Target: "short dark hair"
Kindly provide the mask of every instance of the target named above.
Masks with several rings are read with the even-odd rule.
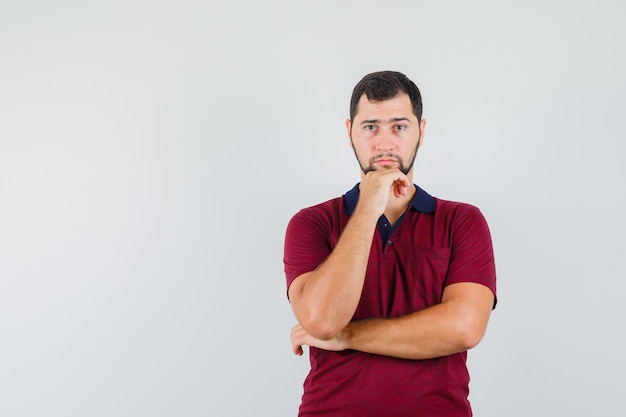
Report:
[[[380,71],[371,73],[364,76],[354,88],[350,103],[350,119],[353,120],[358,110],[358,103],[363,93],[371,101],[382,101],[390,99],[394,97],[400,92],[406,93],[409,97],[413,108],[413,111],[419,121],[421,121],[422,113],[422,101],[421,94],[416,84],[403,74],[399,72],[391,71]]]

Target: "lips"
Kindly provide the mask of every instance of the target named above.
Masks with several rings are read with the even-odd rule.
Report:
[[[397,155],[391,153],[388,153],[384,154],[379,154],[372,157],[370,163],[379,163],[386,164],[397,163],[401,160],[400,159]]]
[[[398,160],[390,158],[379,158],[381,159],[376,159],[372,162],[374,163],[389,164],[398,162]]]

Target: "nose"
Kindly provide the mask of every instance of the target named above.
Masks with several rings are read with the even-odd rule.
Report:
[[[381,151],[389,151],[394,149],[393,134],[390,132],[384,131],[380,131],[376,137],[376,150]]]

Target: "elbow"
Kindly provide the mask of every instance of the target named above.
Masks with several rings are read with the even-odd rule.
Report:
[[[334,329],[328,328],[320,328],[318,329],[314,329],[314,333],[310,332],[311,335],[316,338],[323,341],[327,341],[332,339],[336,337],[338,335],[339,331],[335,331]]]
[[[311,316],[299,320],[302,327],[313,337],[320,340],[329,340],[334,338],[346,325],[342,326],[336,322],[327,318]]]
[[[483,333],[478,332],[474,331],[468,331],[460,337],[459,342],[460,340],[461,349],[465,351],[472,349],[479,344],[483,337]]]
[[[465,351],[472,349],[478,345],[484,336],[486,329],[486,324],[477,318],[469,316],[464,319],[459,321],[459,326],[457,329],[457,341],[459,345],[459,349]]]

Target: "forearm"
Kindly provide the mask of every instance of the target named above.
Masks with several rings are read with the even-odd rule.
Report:
[[[451,322],[442,317],[439,311],[441,306],[437,306],[422,312],[398,318],[388,319],[372,319],[350,323],[338,336],[347,349],[351,349],[369,353],[408,359],[427,359],[444,356],[469,349],[463,338],[462,332]]]
[[[468,350],[477,345],[484,335],[491,310],[492,296],[488,289],[473,288],[478,291],[477,299],[470,303],[463,300],[451,300],[402,317],[383,319],[374,319],[352,322],[337,335],[344,348],[382,355],[408,359],[427,359],[444,356]]]
[[[373,238],[378,220],[387,207],[390,198],[393,198],[393,206],[406,208],[412,198],[407,191],[411,184],[406,175],[396,169],[379,171],[370,171],[363,177],[359,187],[360,193],[356,208],[346,225],[337,243],[328,257],[315,271],[303,274],[291,282],[289,292],[292,308],[300,324],[311,335],[319,339],[326,340],[334,338],[351,320],[359,303],[365,278]]]
[[[292,307],[299,322],[313,335],[321,339],[330,339],[349,323],[354,314],[360,299],[377,219],[378,215],[370,210],[357,210],[347,224],[336,246],[326,260],[322,263],[318,269],[310,273],[299,282],[300,277],[294,281],[290,290],[290,298],[292,302]]]

